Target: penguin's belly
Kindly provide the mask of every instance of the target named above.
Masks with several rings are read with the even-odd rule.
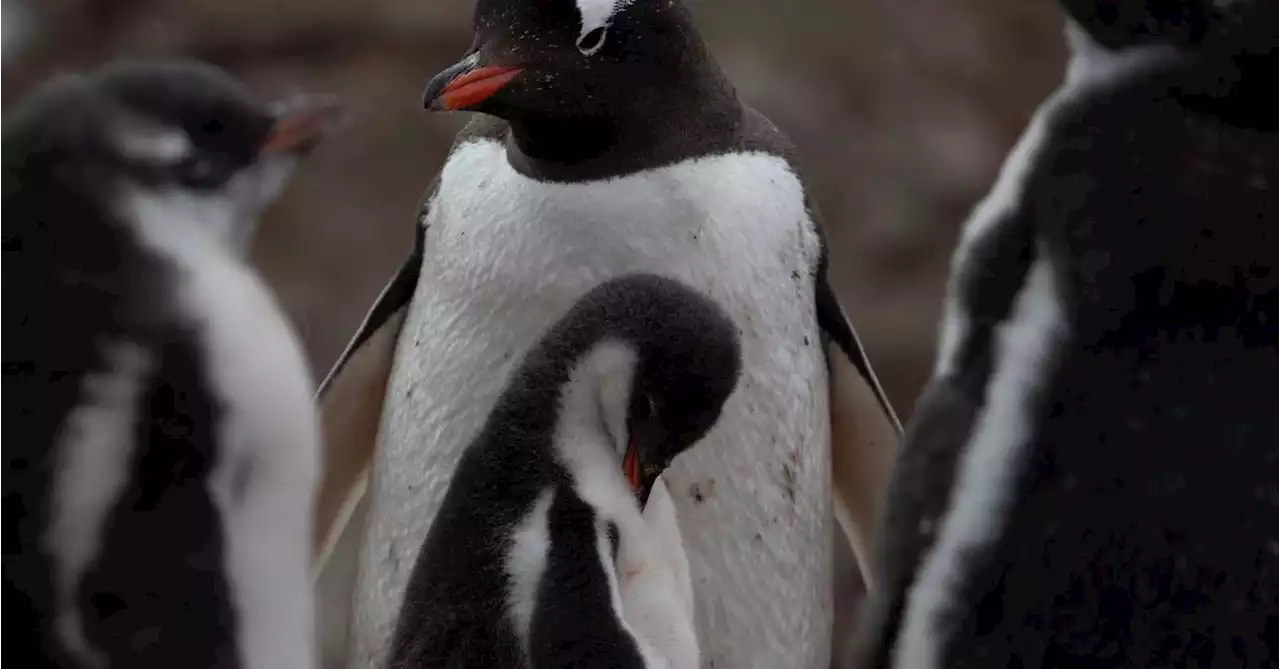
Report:
[[[459,147],[443,169],[439,192],[431,206],[421,276],[400,341],[388,391],[373,482],[372,513],[363,550],[356,602],[356,667],[381,660],[410,571],[458,461],[526,351],[589,289],[611,277],[640,270],[678,278],[716,299],[741,328],[744,372],[716,427],[664,475],[677,508],[690,562],[704,667],[826,667],[829,657],[831,614],[831,525],[827,375],[815,314],[814,277],[821,243],[806,210],[801,185],[782,159],[764,154],[736,154],[701,159],[590,184],[554,184],[530,180],[512,171],[498,142],[476,141]]]

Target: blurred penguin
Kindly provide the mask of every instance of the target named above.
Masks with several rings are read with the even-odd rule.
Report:
[[[318,475],[319,434],[308,369],[298,342],[273,298],[245,260],[258,215],[280,193],[297,161],[331,125],[338,107],[329,99],[301,98],[271,108],[254,103],[239,84],[213,67],[187,62],[114,63],[88,76],[64,76],[41,87],[6,117],[3,132],[5,393],[4,602],[10,651],[40,665],[66,667],[308,667],[315,656],[310,565],[312,491]]]
[[[856,667],[1274,666],[1277,655],[1277,394],[1277,219],[1276,2],[1094,2],[1064,0],[1073,55],[1065,82],[1037,111],[988,195],[969,219],[956,252],[935,374],[919,402],[893,479],[877,557],[881,589],[874,596]]]

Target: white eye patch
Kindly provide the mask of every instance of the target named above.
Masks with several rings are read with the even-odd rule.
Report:
[[[114,139],[121,152],[133,159],[156,164],[174,164],[192,155],[194,148],[187,134],[181,129],[164,127],[142,120],[126,118],[117,123]]]
[[[612,17],[620,10],[630,4],[632,0],[576,0],[576,4],[580,14],[581,27],[576,44],[580,52],[589,56],[597,52],[605,42],[607,30]]]

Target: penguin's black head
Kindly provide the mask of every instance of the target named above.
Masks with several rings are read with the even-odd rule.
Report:
[[[1060,0],[1074,31],[1072,47],[1078,52],[1086,40],[1092,48],[1113,52],[1144,46],[1162,45],[1182,52],[1215,51],[1230,57],[1268,57],[1274,61],[1276,44],[1276,3],[1271,0]]]
[[[1206,31],[1208,3],[1196,0],[1123,0],[1117,1],[1081,0],[1061,0],[1062,5],[1075,24],[1101,46],[1113,50],[1148,43],[1174,42],[1179,43],[1193,43],[1202,39]]]
[[[1263,128],[1275,128],[1275,102],[1270,87],[1277,75],[1277,2],[1273,0],[1059,0],[1068,16],[1067,35],[1073,56],[1067,78],[1088,78],[1100,73],[1105,79],[1135,60],[1131,56],[1155,56],[1179,72],[1179,83],[1172,88],[1183,103],[1236,125]]]
[[[216,68],[195,61],[116,62],[87,77],[65,77],[36,92],[6,123],[5,136],[17,138],[27,178],[49,178],[71,181],[66,187],[94,193],[95,200],[129,218],[149,215],[166,218],[173,227],[187,220],[215,239],[243,248],[257,214],[278,195],[300,155],[308,151],[335,120],[338,105],[330,98],[304,97],[272,105],[259,105],[238,82]]]
[[[426,107],[437,110],[473,110],[513,121],[540,116],[583,118],[608,116],[622,106],[654,94],[677,95],[689,92],[681,89],[681,72],[694,71],[705,57],[687,9],[676,0],[479,0],[474,14],[474,43],[466,57],[431,80],[424,95]]]
[[[742,361],[737,326],[714,302],[676,281],[652,275],[632,275],[609,281],[588,293],[563,321],[575,343],[565,354],[578,358],[577,367],[591,367],[589,399],[580,400],[577,406],[597,406],[602,429],[609,437],[633,490],[644,504],[657,476],[679,455],[703,437],[716,424],[724,404],[736,386]]]

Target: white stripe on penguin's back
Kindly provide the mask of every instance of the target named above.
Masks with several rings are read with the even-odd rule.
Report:
[[[175,297],[198,330],[200,348],[214,401],[225,410],[216,431],[218,446],[217,465],[207,483],[225,534],[224,564],[236,621],[237,646],[245,669],[314,665],[314,599],[310,570],[313,494],[318,479],[320,442],[319,419],[311,396],[312,379],[300,345],[272,296],[257,276],[236,254],[236,246],[218,228],[243,228],[243,220],[215,220],[214,230],[198,229],[208,219],[236,215],[238,208],[141,194],[128,201],[141,241],[177,267],[179,274]]]
[[[957,478],[946,514],[942,518],[939,538],[925,561],[907,600],[902,634],[895,652],[895,666],[913,669],[927,669],[944,666],[938,650],[949,632],[945,620],[953,607],[971,550],[991,542],[1001,530],[1011,499],[1011,488],[1024,459],[1033,427],[1029,414],[1046,379],[1052,374],[1053,354],[1065,335],[1065,318],[1055,287],[1052,266],[1042,257],[1034,263],[1016,299],[1011,317],[997,328],[993,374],[987,386],[983,412],[976,419],[973,434],[962,453]]]
[[[510,584],[507,605],[520,646],[527,660],[529,656],[529,634],[539,585],[545,572],[550,548],[550,539],[548,513],[554,498],[554,489],[548,488],[541,492],[529,512],[516,527],[504,566]]]
[[[44,543],[55,564],[56,624],[58,634],[74,655],[89,667],[104,667],[106,658],[88,644],[78,609],[76,593],[85,570],[100,552],[104,539],[102,526],[129,479],[136,444],[138,409],[144,379],[154,364],[146,350],[131,342],[113,342],[102,346],[103,367],[89,374],[83,379],[77,405],[68,417],[56,444],[50,526]]]
[[[970,258],[979,242],[994,234],[999,224],[1011,222],[1010,217],[1023,199],[1025,183],[1048,135],[1049,121],[1066,103],[1110,82],[1169,57],[1174,52],[1165,46],[1146,46],[1115,52],[1099,47],[1075,24],[1068,21],[1066,32],[1072,51],[1064,83],[1043,102],[1032,116],[1024,132],[1003,163],[993,187],[975,208],[964,226],[951,263],[951,276],[941,329],[939,349],[934,371],[935,378],[945,377],[956,371],[962,346],[970,334],[971,322],[960,297],[960,282],[974,261]]]
[[[1024,132],[1006,159],[991,190],[975,208],[965,225],[952,258],[949,297],[945,304],[939,349],[934,371],[935,378],[946,377],[956,370],[962,345],[970,335],[971,321],[962,299],[960,283],[974,261],[972,255],[979,242],[994,234],[999,224],[1011,224],[1011,216],[1022,199],[1024,184],[1046,138],[1048,118],[1058,107],[1058,97],[1056,93],[1037,109]]]

